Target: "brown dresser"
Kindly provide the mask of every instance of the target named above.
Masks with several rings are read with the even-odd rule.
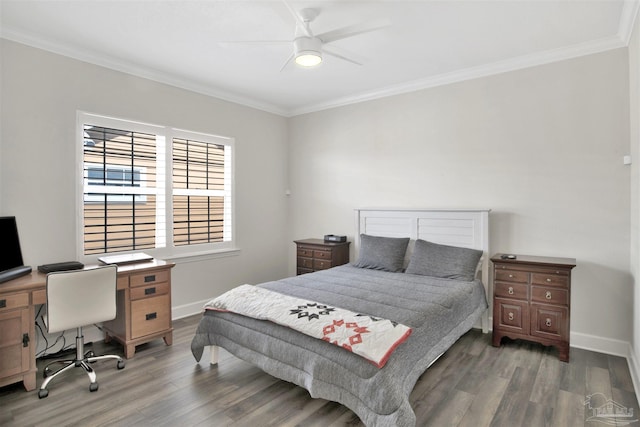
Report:
[[[349,262],[349,246],[350,242],[326,242],[321,239],[305,239],[293,241],[297,244],[297,273],[298,275],[326,269],[345,264]]]
[[[560,360],[569,362],[570,331],[571,271],[576,265],[576,259],[517,255],[517,259],[503,259],[500,253],[491,258],[494,265],[493,286],[493,346],[499,346],[503,337],[533,341],[549,346],[557,346]]]

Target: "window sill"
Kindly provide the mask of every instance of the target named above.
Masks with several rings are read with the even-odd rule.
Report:
[[[163,257],[164,260],[180,264],[195,262],[205,261],[206,260],[222,258],[234,256],[238,256],[241,250],[238,248],[229,248],[227,249],[222,249],[210,251],[195,252]]]

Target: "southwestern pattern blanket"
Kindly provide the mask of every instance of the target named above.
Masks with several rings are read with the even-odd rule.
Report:
[[[312,337],[326,341],[359,355],[370,361],[379,368],[383,367],[394,349],[404,341],[411,333],[411,328],[390,320],[355,312],[309,300],[292,297],[251,285],[243,285],[229,291],[205,304],[205,309],[228,311],[261,320],[266,320],[289,327]]]

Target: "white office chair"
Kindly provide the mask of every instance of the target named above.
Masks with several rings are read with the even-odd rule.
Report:
[[[47,301],[47,317],[45,321],[48,333],[54,333],[77,328],[75,359],[58,361],[53,362],[46,366],[43,372],[44,381],[41,386],[38,393],[39,398],[44,398],[48,396],[47,384],[57,376],[74,367],[83,367],[90,379],[90,392],[98,391],[98,384],[96,380],[96,374],[89,364],[99,360],[108,359],[117,359],[117,369],[123,369],[125,365],[123,358],[116,355],[109,355],[97,356],[91,350],[84,355],[84,341],[82,326],[110,320],[116,318],[116,293],[117,267],[112,265],[92,269],[78,270],[51,273],[47,275],[46,285]],[[64,363],[63,367],[52,373],[50,367],[53,363]]]

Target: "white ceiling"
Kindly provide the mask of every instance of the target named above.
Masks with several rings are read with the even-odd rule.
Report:
[[[637,1],[608,0],[412,1],[289,1],[293,9],[314,8],[321,13],[310,26],[316,34],[355,24],[385,21],[389,27],[331,43],[333,47],[363,62],[360,66],[326,55],[322,64],[314,69],[303,69],[291,64],[279,71],[292,52],[292,45],[229,45],[221,42],[245,40],[291,40],[294,36],[296,24],[284,1],[196,0],[187,1],[59,0],[0,0],[0,36],[82,60],[287,116],[295,115],[351,103],[626,46],[638,8]]]

